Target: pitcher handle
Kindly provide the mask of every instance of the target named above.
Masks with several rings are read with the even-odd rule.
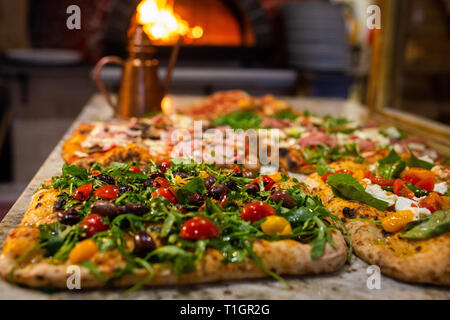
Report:
[[[95,66],[93,71],[94,79],[99,90],[102,93],[106,100],[109,105],[115,110],[117,106],[113,104],[109,92],[107,91],[105,86],[101,78],[100,74],[103,67],[107,64],[111,63],[123,66],[124,62],[123,59],[117,56],[105,56],[99,60]]]

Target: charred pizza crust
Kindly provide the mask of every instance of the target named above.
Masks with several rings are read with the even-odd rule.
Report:
[[[441,285],[450,285],[450,232],[430,239],[417,241],[407,240],[399,238],[397,233],[390,234],[385,232],[374,224],[367,221],[354,221],[353,219],[379,220],[385,217],[387,213],[355,201],[348,201],[334,196],[331,188],[323,182],[318,174],[314,173],[304,181],[309,187],[311,193],[317,194],[327,209],[333,214],[342,219],[348,229],[353,242],[353,248],[357,256],[369,264],[380,266],[381,272],[393,278],[407,282],[436,284]]]
[[[69,262],[62,264],[49,264],[48,258],[44,258],[41,250],[35,251],[19,264],[15,265],[15,260],[39,243],[39,225],[56,221],[56,212],[52,210],[52,205],[60,192],[54,189],[44,189],[35,194],[20,226],[9,235],[4,244],[2,253],[0,257],[0,275],[14,282],[31,287],[47,287],[66,288],[66,282],[71,273],[67,273]],[[254,242],[253,249],[261,258],[267,268],[281,275],[293,275],[316,274],[335,271],[342,267],[347,257],[347,247],[343,236],[337,231],[333,231],[332,235],[335,246],[326,245],[324,253],[319,259],[310,259],[311,246],[292,240],[285,240],[270,242],[258,239]],[[268,277],[266,273],[251,260],[246,260],[241,263],[222,264],[222,255],[216,250],[209,248],[205,253],[204,258],[198,263],[194,272],[177,276],[166,266],[159,264],[154,265],[155,275],[147,285],[160,285],[204,283],[217,281]],[[112,275],[124,262],[119,254],[113,251],[109,251],[105,253],[98,252],[92,259],[98,269],[108,277]],[[137,269],[132,273],[114,281],[112,285],[118,287],[126,287],[137,283],[149,276],[145,270]],[[82,288],[100,287],[105,284],[83,267],[81,267],[81,281]],[[14,266],[14,272],[10,271]]]

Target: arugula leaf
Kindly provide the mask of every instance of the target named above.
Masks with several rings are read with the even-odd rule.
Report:
[[[192,180],[177,190],[177,195],[179,203],[183,204],[187,204],[189,196],[193,194],[194,193],[200,193],[202,194],[206,192],[206,190],[203,179],[199,177],[194,177]]]
[[[410,152],[410,158],[408,159],[408,163],[407,163],[409,167],[414,168],[412,167],[418,168],[422,168],[427,170],[431,170],[434,166],[434,164],[428,162],[417,158],[411,150],[409,150]]]
[[[414,221],[406,225],[405,229],[406,231],[405,233],[398,235],[403,238],[414,240],[419,240],[431,238],[450,231],[450,210],[440,210],[435,212],[429,216],[423,219],[418,221]]]
[[[213,126],[229,126],[234,129],[255,129],[259,128],[262,122],[262,118],[258,116],[255,112],[250,110],[244,111],[238,111],[222,115],[212,121]]]
[[[272,118],[281,119],[295,120],[296,119],[299,117],[299,114],[289,109],[283,109],[285,110],[281,110],[272,116]]]
[[[313,217],[314,213],[312,209],[303,207],[299,207],[301,208],[295,208],[283,213],[278,214],[283,217],[289,221],[293,227],[297,226],[298,224],[302,224]]]
[[[359,183],[357,179],[350,175],[345,173],[340,173],[328,176],[327,180],[327,184],[331,186],[335,195],[341,198],[349,200],[355,200],[373,207],[378,209],[382,211],[385,211],[389,205],[387,202],[378,199],[374,197],[370,194],[366,192],[363,186]]]
[[[329,167],[325,162],[324,164],[320,164],[316,166],[316,170],[319,175],[321,176],[327,173],[333,173],[334,171],[333,169]]]
[[[406,166],[406,162],[398,155],[394,149],[392,149],[388,156],[378,161],[379,165],[377,169],[378,173],[385,179],[397,179]]]

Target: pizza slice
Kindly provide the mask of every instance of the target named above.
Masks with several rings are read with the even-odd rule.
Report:
[[[114,163],[109,169],[97,164],[88,170],[72,165],[64,165],[61,176],[55,177],[36,193],[19,227],[11,233],[4,244],[0,260],[0,275],[12,282],[31,287],[45,287],[66,288],[68,266],[80,266],[82,288],[110,286],[139,288],[145,285],[186,284],[272,276],[284,282],[280,275],[315,274],[337,270],[345,263],[348,253],[339,220],[328,212],[316,197],[305,194],[305,186],[278,172],[267,176],[258,176],[242,168],[225,169],[212,165],[164,161],[158,164],[152,162],[146,165]]]
[[[403,281],[444,285],[450,285],[450,195],[449,191],[450,168],[419,159],[412,153],[399,155],[393,149],[387,156],[379,160],[375,166],[344,164],[344,169],[340,169],[340,163],[332,164],[321,175],[314,173],[304,181],[310,186],[310,192],[317,194],[327,208],[344,222],[350,233],[355,253],[367,263],[378,265],[384,274]]]

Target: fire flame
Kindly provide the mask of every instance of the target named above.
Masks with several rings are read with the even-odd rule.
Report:
[[[142,0],[137,7],[137,19],[138,23],[142,24],[145,32],[151,40],[170,42],[176,40],[180,36],[184,36],[190,39],[197,39],[203,37],[203,29],[199,26],[190,27],[187,21],[183,20],[180,16],[175,13],[173,9],[173,4],[168,4],[168,0]]]

